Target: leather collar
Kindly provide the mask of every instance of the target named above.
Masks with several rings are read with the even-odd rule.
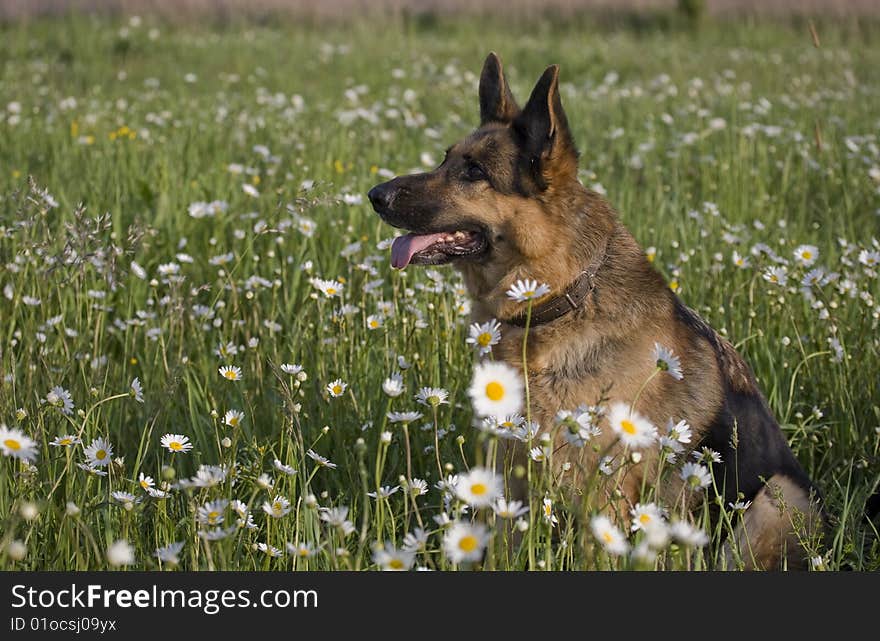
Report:
[[[529,326],[534,327],[548,323],[580,308],[585,299],[595,290],[595,276],[604,263],[607,255],[608,243],[606,242],[596,259],[568,286],[562,295],[553,298],[533,308],[531,314]],[[523,311],[504,322],[519,327],[526,327],[527,312]]]

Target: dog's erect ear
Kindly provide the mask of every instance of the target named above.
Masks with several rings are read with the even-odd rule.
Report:
[[[503,73],[501,59],[492,51],[486,58],[480,78],[479,93],[481,126],[491,122],[510,123],[519,112],[519,108],[510,90]]]
[[[546,69],[534,88],[526,105],[513,122],[512,126],[519,139],[520,145],[529,164],[529,168],[541,188],[546,188],[548,174],[565,175],[572,174],[576,176],[578,155],[561,102],[558,83],[559,68],[556,64]]]

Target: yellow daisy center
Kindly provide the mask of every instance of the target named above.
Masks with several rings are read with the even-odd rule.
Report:
[[[142,480],[141,482],[140,480],[140,484],[143,489],[148,489],[150,486],[148,482]]]
[[[809,251],[805,251],[802,253],[802,257],[806,260],[808,260],[812,258],[812,253]]]
[[[211,511],[208,515],[208,521],[211,523],[215,522],[216,520],[219,516],[219,512],[215,511]]]
[[[106,450],[101,449],[96,452],[95,457],[98,460],[103,460],[106,458],[107,454]]]
[[[236,427],[240,420],[236,417],[231,417],[228,422],[230,426]]]
[[[388,567],[395,570],[399,570],[404,568],[404,564],[401,560],[397,558],[393,558],[388,562]]]
[[[651,520],[651,516],[648,514],[641,514],[639,517],[639,521],[643,524],[648,524]]]
[[[16,451],[21,449],[21,445],[20,442],[14,439],[4,439],[4,445],[11,450]]]
[[[298,555],[302,558],[308,557],[309,553],[308,549],[301,549],[298,551]]]
[[[342,393],[342,389],[340,385],[334,385],[332,389],[333,393],[337,395],[341,394]]]
[[[332,296],[335,295],[337,290],[335,288],[329,287],[331,288],[327,288],[326,293],[328,296]]]
[[[534,290],[528,290],[523,293],[524,297],[529,298],[533,297],[535,293]]]
[[[477,549],[478,545],[478,541],[476,537],[472,535],[466,535],[460,539],[458,545],[459,549],[465,552],[472,552]]]
[[[626,433],[630,435],[634,435],[637,433],[637,429],[634,423],[626,419],[625,419],[620,422],[621,429]]]
[[[234,380],[238,377],[237,376],[236,372],[233,370],[227,370],[224,374],[225,377],[230,380]]]
[[[492,381],[487,384],[485,390],[486,396],[491,400],[496,402],[501,400],[504,396],[505,393],[504,386],[500,383],[496,381]]]
[[[492,335],[488,332],[484,332],[479,335],[477,341],[481,347],[485,347],[489,345],[492,339]]]
[[[72,444],[72,439],[68,438],[64,438],[59,441],[60,445],[64,446],[68,446]]]
[[[475,483],[471,485],[471,493],[477,496],[481,496],[485,494],[488,490],[487,484],[482,483]]]
[[[282,506],[280,502],[274,502],[273,505],[273,510],[277,512],[279,512],[282,510]]]
[[[606,531],[602,535],[602,539],[603,539],[605,543],[609,544],[613,542],[613,537],[611,533]]]

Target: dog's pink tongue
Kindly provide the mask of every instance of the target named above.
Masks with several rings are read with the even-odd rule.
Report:
[[[391,251],[392,255],[391,260],[392,266],[397,269],[403,269],[408,265],[414,255],[438,241],[442,234],[439,233],[419,235],[410,233],[405,235],[395,238],[392,244]]]

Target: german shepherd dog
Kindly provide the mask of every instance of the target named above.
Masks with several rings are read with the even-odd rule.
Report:
[[[473,299],[474,320],[499,319],[503,336],[495,351],[500,358],[520,370],[525,303],[512,301],[505,293],[520,278],[548,284],[552,292],[533,303],[528,340],[528,373],[533,415],[545,431],[551,427],[557,412],[601,399],[632,403],[657,364],[652,351],[656,342],[680,355],[683,379],[656,375],[640,393],[637,410],[660,427],[671,417],[686,420],[692,428],[692,448],[712,447],[723,459],[712,467],[723,502],[752,501],[726,549],[735,549],[747,569],[803,568],[808,559],[801,541],[820,533],[823,521],[817,491],[794,456],[746,364],[733,347],[681,301],[655,269],[609,203],[578,181],[578,155],[560,98],[558,65],[548,67],[536,84],[525,106],[520,109],[506,82],[500,59],[492,52],[485,61],[479,83],[480,127],[469,136],[449,148],[441,165],[431,172],[397,177],[374,187],[368,196],[383,221],[410,232],[395,239],[392,248],[392,266],[401,269],[410,264],[455,264]],[[610,509],[622,517],[638,499],[643,477],[656,471],[660,454],[655,447],[625,474]],[[582,469],[596,469],[598,454],[589,448],[560,449]],[[672,475],[659,494],[666,505],[674,504],[684,482]],[[614,435],[607,428],[599,438],[600,450],[613,443]]]

